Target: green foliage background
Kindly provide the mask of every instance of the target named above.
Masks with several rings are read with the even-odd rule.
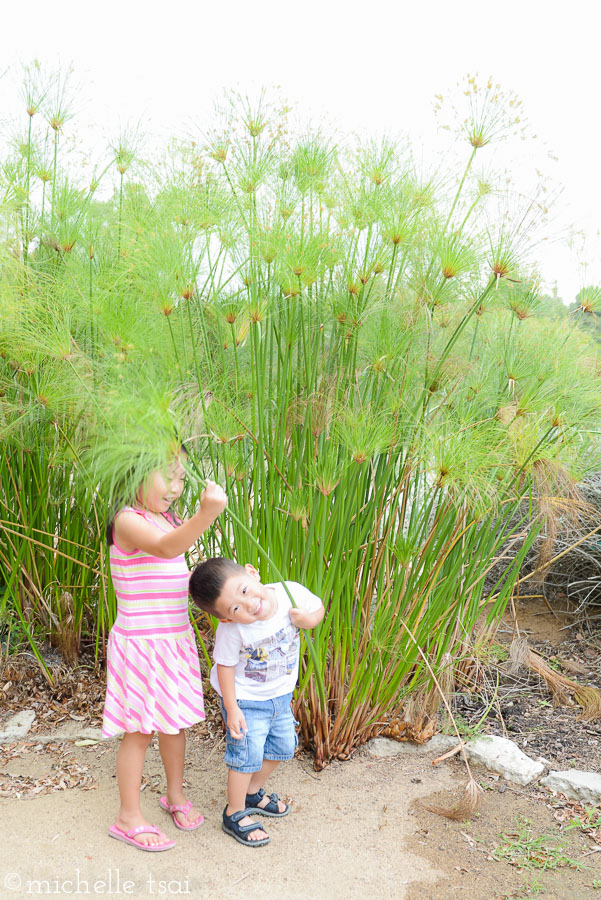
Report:
[[[198,141],[174,142],[159,163],[144,163],[143,145],[127,132],[111,147],[111,163],[87,179],[61,162],[63,135],[69,123],[64,91],[47,88],[31,67],[25,85],[27,133],[2,165],[0,288],[0,556],[4,634],[26,634],[37,655],[47,636],[72,660],[91,641],[100,655],[115,612],[102,529],[116,506],[148,472],[166,463],[181,437],[191,449],[192,472],[182,511],[194,508],[206,476],[226,484],[231,509],[190,555],[224,553],[259,565],[265,581],[282,572],[322,595],[328,611],[302,668],[298,705],[302,728],[320,765],[388,727],[421,740],[431,731],[438,697],[433,672],[444,689],[471,664],[477,622],[481,640],[491,639],[524,557],[545,516],[557,515],[577,480],[598,467],[600,359],[597,344],[568,317],[551,316],[527,260],[528,233],[539,212],[530,201],[512,219],[503,193],[474,173],[474,159],[518,122],[515,98],[468,81],[468,116],[457,124],[467,150],[465,169],[422,176],[409,153],[387,140],[347,146],[315,132],[289,136],[284,110],[234,97],[226,118]],[[115,192],[100,200],[102,186],[112,177]]]

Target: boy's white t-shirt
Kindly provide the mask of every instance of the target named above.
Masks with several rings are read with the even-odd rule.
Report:
[[[298,628],[291,624],[289,613],[292,605],[284,587],[280,582],[264,586],[276,593],[277,609],[273,616],[266,620],[245,624],[234,622],[218,623],[213,654],[214,662],[226,666],[235,666],[235,683],[236,699],[255,700],[271,699],[293,691],[298,677],[299,653],[300,642]],[[313,612],[321,606],[321,600],[304,586],[295,582],[286,582],[295,603],[302,611]],[[210,681],[213,688],[221,695],[216,664],[211,668]]]

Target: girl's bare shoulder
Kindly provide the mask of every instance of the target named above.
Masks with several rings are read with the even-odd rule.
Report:
[[[142,511],[138,512],[132,508],[124,508],[117,513],[114,520],[113,531],[116,542],[126,552],[131,552],[139,548],[139,536],[147,533],[152,527],[148,521],[144,518]]]

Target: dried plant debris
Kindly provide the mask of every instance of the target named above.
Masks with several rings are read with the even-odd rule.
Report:
[[[521,665],[525,665],[541,677],[545,681],[557,704],[566,704],[568,700],[568,693],[573,694],[575,700],[582,709],[582,718],[589,722],[601,718],[601,693],[596,687],[583,685],[576,681],[563,675],[555,670],[538,654],[531,650],[526,639],[521,636],[515,638],[510,649],[511,666],[510,671],[515,673]]]
[[[20,742],[0,748],[0,797],[18,799],[29,798],[58,791],[63,791],[78,788],[85,790],[95,789],[97,785],[95,778],[89,771],[90,767],[79,762],[74,754],[67,749],[64,744],[43,744],[31,742]],[[2,771],[9,759],[22,758],[31,752],[36,753],[42,752],[54,757],[55,761],[51,765],[47,774],[42,777],[37,777],[15,773],[13,774]]]
[[[594,688],[593,701],[601,687],[601,631],[588,634],[563,628],[563,621],[557,622],[543,603],[525,603],[518,613],[521,635],[526,628],[529,639],[521,646],[535,665],[534,669],[524,664],[512,669],[508,643],[503,643],[513,630],[501,628],[498,634],[499,643],[493,644],[482,658],[478,681],[472,682],[468,689],[461,685],[452,695],[452,708],[464,739],[488,733],[510,738],[532,759],[541,757],[551,769],[577,768],[593,771],[601,771],[601,718],[588,720],[584,715],[588,690]],[[559,705],[552,691],[553,683],[563,691],[563,702]],[[573,687],[555,680],[557,675],[573,680]],[[543,659],[548,668],[542,671],[538,659]],[[551,673],[551,684],[542,676]],[[596,707],[592,704],[586,711],[594,713]],[[546,635],[543,640],[537,639],[538,634]],[[579,693],[581,704],[576,699],[575,692]]]
[[[10,657],[0,667],[0,693],[3,713],[12,714],[24,708],[33,709],[37,715],[31,732],[46,732],[68,720],[80,721],[84,727],[101,725],[105,691],[104,674],[92,659],[84,660],[75,668],[71,669],[61,665],[52,667],[52,684],[44,677],[33,654],[26,651]]]
[[[424,808],[429,811],[455,821],[464,821],[472,817],[479,807],[482,794],[482,789],[474,779],[470,778],[461,796],[456,804],[451,807],[445,807],[438,805],[423,803]]]
[[[68,722],[79,722],[82,728],[101,728],[105,693],[105,676],[100,666],[95,666],[92,659],[72,670],[63,666],[53,671],[53,683],[49,684],[42,674],[36,660],[31,653],[24,652],[11,657],[0,669],[0,724],[14,714],[24,709],[35,710],[36,717],[28,734],[33,738],[38,734],[51,734],[55,728],[61,729]],[[204,699],[206,720],[190,728],[190,735],[194,740],[212,745],[223,737],[223,727],[219,699],[211,690]]]
[[[554,797],[554,802],[548,805],[555,808],[554,819],[561,824],[563,830],[578,830],[589,838],[601,848],[601,809],[597,807],[583,804],[573,800],[565,799],[557,801]]]
[[[579,623],[585,624],[592,620],[599,620],[601,604],[601,532],[592,533],[601,520],[601,472],[587,478],[578,486],[581,502],[576,512],[559,508],[554,517],[550,517],[551,527],[545,528],[529,552],[522,569],[522,575],[540,566],[539,557],[545,557],[547,567],[541,573],[546,593],[555,609],[569,611]],[[555,561],[550,563],[551,555]]]

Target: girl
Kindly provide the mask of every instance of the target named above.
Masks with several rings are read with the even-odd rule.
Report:
[[[205,718],[199,658],[188,614],[188,568],[183,554],[226,508],[227,496],[220,486],[208,480],[198,512],[182,524],[169,510],[173,501],[182,494],[185,473],[180,456],[165,474],[156,470],[140,485],[133,506],[121,509],[108,529],[111,574],[118,603],[117,617],[109,635],[107,663],[107,687],[103,721],[103,738],[124,733],[117,755],[117,774],[121,807],[108,835],[146,851],[169,850],[176,844],[143,817],[140,805],[140,789],[145,753],[155,730],[159,732],[159,749],[166,773],[167,791],[159,805],[171,815],[176,826],[185,832],[199,827],[204,820],[183,794],[185,728]]]

